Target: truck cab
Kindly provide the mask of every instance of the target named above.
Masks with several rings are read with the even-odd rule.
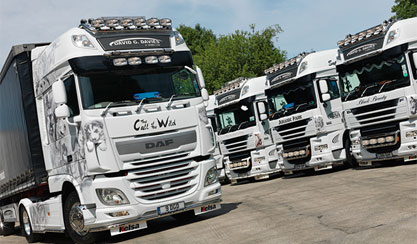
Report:
[[[344,109],[344,116],[347,127],[350,131],[350,139],[352,143],[352,153],[361,166],[369,166],[376,162],[382,163],[387,160],[411,161],[416,160],[417,152],[417,17],[398,21],[388,21],[353,35],[349,35],[344,39],[338,42],[340,57],[337,63],[337,67],[340,77],[341,96]]]
[[[25,216],[23,226],[25,236],[30,240],[32,235],[52,231],[66,231],[75,242],[88,243],[94,241],[99,231],[109,231],[113,235],[146,228],[147,220],[188,211],[198,214],[220,209],[221,189],[217,177],[215,162],[212,155],[215,149],[214,131],[209,123],[204,102],[209,100],[201,70],[193,65],[191,53],[179,32],[173,29],[170,19],[135,17],[104,17],[81,21],[80,27],[69,30],[48,45],[34,48],[31,52],[34,95],[45,167],[48,174],[47,183],[50,193],[39,198],[23,198],[18,203],[21,215]]]
[[[208,104],[206,108],[209,121],[210,125],[212,126],[215,133],[216,147],[213,156],[216,162],[218,180],[221,182],[228,182],[228,180],[225,172],[225,168],[223,160],[223,155],[220,150],[220,147],[218,141],[216,118],[214,111],[216,102],[215,97],[214,95],[210,95],[209,98]]]
[[[268,87],[266,91],[269,107],[269,122],[273,138],[276,145],[279,157],[279,163],[285,174],[291,174],[295,171],[310,169],[319,170],[332,168],[334,164],[340,164],[347,160],[348,148],[348,138],[342,118],[342,104],[340,99],[338,83],[338,76],[336,72],[335,62],[337,57],[337,49],[318,52],[303,53],[280,64],[275,65],[265,71],[267,77]]]
[[[266,113],[266,98],[264,93],[266,81],[266,76],[252,78],[241,78],[228,82],[219,90],[215,92],[216,102],[215,112],[217,120],[217,130],[220,149],[223,155],[226,168],[226,174],[233,184],[238,180],[247,178],[264,179],[269,178],[270,175],[281,171],[277,161],[276,151],[269,130],[269,125]]]

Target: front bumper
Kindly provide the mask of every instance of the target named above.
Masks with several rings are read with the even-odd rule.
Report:
[[[368,151],[365,147],[361,145],[361,134],[359,129],[350,131],[350,136],[352,143],[352,153],[355,158],[359,163],[361,165],[369,165],[373,163],[371,162],[378,161],[395,160],[402,159],[408,161],[415,160],[417,156],[417,137],[406,137],[406,132],[417,131],[417,119],[414,119],[406,121],[400,122],[399,125],[400,130],[399,135],[400,139],[398,143],[400,143],[399,148],[390,152],[378,153],[373,153]]]
[[[282,171],[278,163],[278,159],[276,149],[274,144],[270,146],[266,147],[259,150],[255,150],[251,151],[251,157],[246,161],[250,162],[250,166],[234,169],[229,165],[235,163],[231,161],[230,162],[229,157],[226,156],[225,159],[226,173],[230,180],[234,180],[245,179],[253,177],[256,179],[267,179],[272,174],[278,173]]]
[[[280,165],[284,172],[285,173],[291,173],[294,171],[298,171],[310,169],[314,169],[316,171],[328,169],[331,169],[333,165],[338,164],[342,164],[346,159],[346,151],[343,144],[343,131],[336,131],[330,133],[311,138],[309,151],[310,149],[311,156],[306,158],[305,162],[295,164],[291,162],[293,160],[288,160],[284,158],[280,161]],[[277,146],[277,150],[282,158],[283,146],[284,145],[280,144]],[[315,150],[315,146],[324,145],[324,144],[328,145],[326,149],[320,150]]]
[[[221,190],[221,186],[218,181],[208,186],[204,186],[204,180],[208,171],[215,166],[215,162],[212,158],[198,163],[199,175],[196,179],[198,183],[196,190],[176,196],[150,201],[143,200],[137,197],[131,187],[132,183],[125,177],[97,177],[87,185],[83,186],[81,190],[89,198],[84,202],[89,204],[85,204],[86,208],[83,208],[84,224],[84,229],[94,232],[111,229],[113,235],[113,229],[122,226],[125,231],[121,231],[117,234],[139,229],[146,228],[146,221],[152,219],[163,217],[185,211],[194,210],[196,214],[203,213],[219,209],[222,194]],[[121,190],[129,200],[130,204],[114,206],[107,206],[102,204],[94,190],[98,188],[115,188]],[[184,208],[178,211],[160,215],[157,208],[164,206],[178,203],[184,203]],[[131,226],[128,229],[125,225]],[[133,225],[129,224],[136,223]]]

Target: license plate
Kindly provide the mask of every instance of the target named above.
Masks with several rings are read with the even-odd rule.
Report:
[[[295,166],[294,164],[294,169],[301,169],[305,168],[305,164],[296,164]]]
[[[185,203],[183,202],[177,202],[179,203],[174,203],[162,206],[157,208],[159,216],[160,215],[164,215],[165,214],[174,212],[182,210],[185,208]]]
[[[389,158],[392,157],[392,153],[378,153],[377,155],[376,153],[376,158],[381,159],[385,158]]]

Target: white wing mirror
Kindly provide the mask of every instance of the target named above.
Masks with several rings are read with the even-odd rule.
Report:
[[[205,83],[203,75],[201,70],[197,65],[196,67],[197,77],[199,84],[201,88],[205,88]]]
[[[326,93],[322,94],[322,101],[325,102],[330,100],[331,98],[330,94],[329,93]]]
[[[265,114],[266,112],[265,104],[263,102],[259,102],[258,104],[257,102],[258,109],[260,114]]]
[[[416,52],[414,53],[413,54],[414,66],[417,67],[417,52]]]
[[[55,110],[55,115],[57,119],[64,119],[69,117],[70,115],[69,107],[65,104],[61,104],[63,105],[59,105]]]
[[[65,86],[63,81],[59,79],[55,82],[54,82],[52,86],[52,90],[54,101],[57,104],[65,104],[67,103],[67,99]]]
[[[201,95],[203,99],[203,101],[208,101],[209,99],[209,95],[207,89],[203,88],[201,90]]]
[[[328,93],[329,89],[328,91],[328,85],[326,80],[319,80],[319,84],[320,92],[323,94]]]
[[[266,108],[264,103],[262,102],[258,102],[257,105],[260,116],[260,120],[263,121],[267,119]]]

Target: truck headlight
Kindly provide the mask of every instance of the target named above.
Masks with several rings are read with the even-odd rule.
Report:
[[[98,197],[102,204],[110,206],[121,205],[130,203],[125,194],[121,191],[117,189],[113,188],[104,188],[100,189],[96,189],[96,192]]]
[[[263,155],[262,157],[258,157],[254,159],[254,162],[258,162],[258,163],[266,159],[265,158]]]
[[[213,184],[217,182],[217,171],[216,167],[213,167],[208,170],[206,175],[205,180],[204,186],[207,186]]]
[[[413,131],[406,132],[406,137],[416,137],[417,135],[417,130]]]
[[[315,152],[316,151],[320,151],[324,150],[328,148],[328,144],[322,144],[324,145],[319,145],[314,147]]]

